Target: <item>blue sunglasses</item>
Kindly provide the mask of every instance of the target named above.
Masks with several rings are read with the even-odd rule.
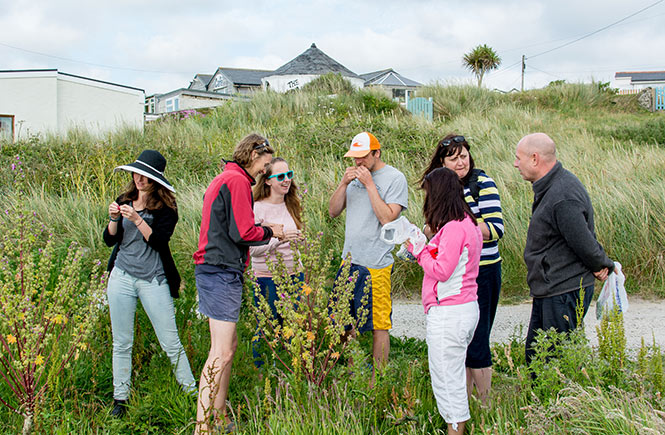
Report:
[[[277,181],[280,182],[284,181],[286,179],[292,179],[294,175],[293,170],[290,170],[287,172],[276,174],[274,174],[268,177],[268,179],[275,178],[277,178]]]

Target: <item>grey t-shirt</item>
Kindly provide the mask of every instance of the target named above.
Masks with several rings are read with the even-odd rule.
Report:
[[[158,252],[148,245],[136,225],[127,219],[123,219],[122,222],[124,232],[114,267],[117,267],[135,278],[151,281],[156,277],[160,285],[165,278],[165,274],[162,262]],[[145,221],[150,226],[153,221],[153,215],[145,210],[137,212]]]
[[[393,258],[391,252],[395,245],[382,242],[379,237],[382,226],[375,214],[365,187],[357,178],[349,184],[346,191],[346,214],[345,241],[343,251],[343,259],[350,253],[353,263],[372,268],[385,268],[393,263]],[[408,186],[405,176],[391,165],[387,165],[371,174],[380,196],[386,204],[399,204],[406,210],[408,203]]]

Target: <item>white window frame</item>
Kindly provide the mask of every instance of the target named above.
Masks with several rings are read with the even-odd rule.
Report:
[[[3,122],[0,123],[0,141],[7,141],[12,143],[14,142],[15,128],[15,116],[8,114],[0,114],[0,118]],[[9,130],[8,128],[6,132],[5,126],[9,125]],[[9,120],[9,122],[5,121]]]

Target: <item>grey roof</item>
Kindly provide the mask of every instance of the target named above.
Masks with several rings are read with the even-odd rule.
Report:
[[[317,75],[322,75],[330,72],[337,73],[347,77],[360,78],[357,74],[351,71],[324,53],[313,44],[307,50],[289,62],[274,71],[271,75],[296,75],[300,74]]]
[[[422,86],[422,84],[413,80],[406,78],[390,68],[369,73],[362,74],[359,76],[365,80],[365,86],[377,85],[394,86],[398,86],[415,87]]]
[[[197,90],[184,88],[180,88],[163,94],[159,94],[153,95],[158,99],[163,99],[179,95],[187,95],[197,97],[202,97],[214,99],[226,99],[233,98],[233,95],[224,93],[213,92],[202,90]]]
[[[615,78],[630,77],[632,82],[649,81],[665,81],[665,71],[640,71],[638,72],[619,72],[615,73]]]
[[[240,68],[229,68],[221,67],[215,72],[221,72],[236,85],[249,85],[262,86],[261,79],[271,73],[271,70],[244,69]]]
[[[209,74],[196,74],[194,78],[188,87],[189,89],[206,90],[208,85],[210,81],[213,76]]]

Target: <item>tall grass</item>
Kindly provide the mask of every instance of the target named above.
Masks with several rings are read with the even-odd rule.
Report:
[[[350,160],[342,158],[351,137],[363,130],[371,130],[383,145],[383,160],[404,172],[410,185],[408,219],[421,225],[422,194],[417,182],[438,140],[452,130],[469,138],[474,159],[496,182],[502,199],[506,233],[499,245],[504,262],[504,296],[527,296],[522,256],[532,199],[530,184],[522,180],[513,166],[515,144],[523,135],[537,131],[547,132],[556,141],[560,160],[585,183],[594,204],[597,235],[612,258],[624,264],[630,292],[665,296],[664,251],[665,188],[660,174],[665,160],[665,150],[648,139],[629,141],[609,135],[623,124],[648,128],[659,117],[612,104],[614,96],[594,85],[566,84],[518,94],[504,95],[471,86],[426,86],[418,93],[433,97],[439,116],[432,122],[412,116],[397,106],[382,112],[366,106],[366,91],[331,96],[315,90],[279,94],[271,92],[260,93],[248,102],[231,102],[203,116],[180,120],[161,120],[146,126],[145,134],[131,129],[99,139],[75,130],[64,138],[49,137],[0,146],[0,188],[4,194],[0,202],[11,200],[13,192],[7,167],[14,156],[20,154],[31,179],[30,201],[55,224],[61,238],[77,240],[99,256],[106,253],[98,238],[106,216],[106,205],[115,198],[129,178],[126,174],[112,174],[113,167],[130,162],[145,148],[159,149],[168,159],[166,175],[178,191],[180,216],[173,247],[180,269],[191,268],[190,257],[196,243],[202,194],[209,181],[219,172],[222,159],[229,159],[236,141],[253,130],[265,135],[296,172],[296,181],[308,191],[304,198],[306,219],[315,230],[322,231],[326,246],[342,252],[344,218],[329,219],[326,204]],[[393,277],[396,294],[416,295],[421,275],[416,266],[398,262]]]

